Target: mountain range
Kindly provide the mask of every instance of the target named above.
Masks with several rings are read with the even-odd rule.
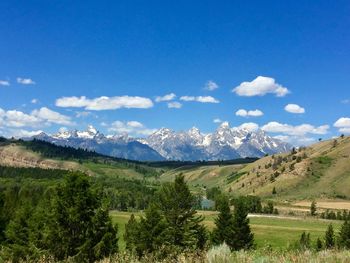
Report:
[[[282,153],[291,150],[292,146],[268,135],[263,130],[250,131],[245,129],[231,128],[228,122],[224,122],[212,133],[206,134],[202,134],[199,129],[194,127],[187,131],[183,131],[177,132],[167,128],[161,128],[145,138],[135,138],[131,137],[126,134],[120,135],[105,135],[96,130],[93,126],[88,126],[87,131],[61,131],[53,135],[41,133],[29,139],[37,139],[47,141],[62,146],[68,146],[92,150],[105,155],[133,160],[148,161],[173,160],[189,161],[208,160],[225,160],[248,157],[261,157],[267,154],[271,154]]]

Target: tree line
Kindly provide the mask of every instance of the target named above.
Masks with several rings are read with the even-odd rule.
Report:
[[[325,249],[337,249],[335,248],[342,249],[350,249],[350,222],[347,218],[342,225],[338,233],[335,233],[334,229],[332,224],[329,224],[323,238],[317,238],[317,239],[314,245],[311,243],[310,234],[304,231],[300,237],[299,243],[295,244],[295,247],[302,250],[315,248],[314,249],[318,251]]]
[[[108,205],[105,201],[99,190],[93,187],[89,178],[85,175],[78,172],[71,172],[65,176],[63,181],[44,193],[41,199],[36,201],[35,204],[24,199],[14,213],[12,217],[7,221],[5,212],[7,200],[2,192],[0,198],[0,220],[1,224],[0,237],[2,248],[0,256],[3,258],[15,262],[22,260],[35,260],[44,255],[51,256],[58,260],[63,260],[69,258],[77,262],[92,262],[96,260],[107,256],[118,251],[117,242],[117,229],[110,219]]]
[[[118,231],[117,226],[113,224],[109,214],[109,202],[101,187],[96,187],[93,179],[79,172],[68,172],[65,176],[50,186],[46,185],[38,191],[39,198],[32,197],[32,193],[22,193],[22,189],[9,195],[8,190],[0,192],[0,240],[1,246],[0,259],[9,260],[16,262],[23,260],[36,260],[43,256],[52,257],[56,260],[62,260],[69,259],[75,262],[91,262],[118,253]],[[230,245],[232,250],[253,248],[253,236],[250,230],[247,212],[244,205],[236,204],[233,214],[230,210],[228,199],[222,199],[219,208],[220,213],[215,223],[216,227],[213,232],[209,232],[203,224],[203,217],[197,215],[195,207],[197,202],[196,198],[190,191],[183,176],[177,176],[174,182],[164,184],[156,191],[148,205],[143,216],[139,220],[132,216],[126,226],[125,237],[127,249],[140,257],[150,253],[159,258],[184,252],[191,252],[202,251],[212,244],[219,244],[225,242]],[[9,207],[16,207],[9,218],[7,211]],[[11,203],[16,195],[18,200],[15,206]]]
[[[195,205],[197,200],[191,193],[182,175],[178,175],[173,183],[167,183],[163,185],[140,219],[136,219],[133,214],[126,225],[124,238],[126,243],[126,247],[131,253],[135,253],[139,256],[156,253],[160,257],[174,253],[201,251],[212,245],[227,243],[232,250],[249,249],[254,247],[254,239],[249,226],[249,221],[245,204],[241,201],[236,202],[233,214],[230,208],[229,200],[226,196],[222,195],[220,200],[218,200],[218,208],[219,214],[215,222],[215,228],[211,233],[202,225],[203,217],[196,215]]]

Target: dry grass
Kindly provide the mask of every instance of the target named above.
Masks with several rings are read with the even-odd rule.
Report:
[[[346,263],[350,262],[350,251],[323,251],[319,252],[305,251],[276,252],[268,251],[242,251],[230,253],[229,250],[221,246],[210,250],[204,255],[180,255],[176,257],[158,260],[150,256],[140,259],[135,258],[125,254],[100,261],[99,263],[149,263],[153,262],[166,263],[253,263],[257,262],[266,263]]]
[[[337,209],[344,210],[342,209],[350,210],[350,201],[317,201],[317,206],[318,208],[333,209]],[[311,202],[312,201],[301,201],[293,204],[294,206],[305,207],[310,208]]]
[[[338,138],[336,144],[331,140],[319,142],[295,154],[294,161],[289,153],[265,157],[247,166],[241,170],[248,173],[225,187],[230,189],[235,193],[244,194],[252,194],[282,202],[287,200],[290,203],[299,200],[310,200],[314,199],[327,200],[341,200],[345,198],[350,199],[350,194],[348,190],[350,187],[350,164],[349,160],[350,152],[350,137],[346,137],[342,139]],[[275,170],[270,166],[278,157],[287,158],[287,161],[283,161],[281,165]],[[338,202],[335,207],[328,207],[338,209],[348,209],[348,204],[344,203],[344,206]],[[280,175],[271,181],[271,177],[277,171]],[[275,186],[277,194],[273,195],[272,190]],[[291,169],[291,165],[294,165],[294,169]],[[302,159],[297,161],[297,157]]]
[[[225,245],[220,245],[222,246],[212,248],[207,253],[191,254],[183,254],[176,256],[169,256],[164,259],[158,259],[151,255],[148,255],[140,259],[127,253],[121,253],[99,261],[95,263],[258,263],[256,262],[263,263],[346,263],[350,262],[350,251],[327,250],[319,252],[307,251],[288,251],[280,252],[272,251],[267,248],[266,250],[250,251],[240,251],[231,253]],[[28,263],[57,263],[51,258],[46,257],[36,261],[21,261]],[[72,263],[75,261],[69,260],[63,262]]]

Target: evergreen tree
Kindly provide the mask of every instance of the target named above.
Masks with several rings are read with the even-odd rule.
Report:
[[[18,262],[27,258],[33,259],[34,255],[38,251],[33,251],[36,249],[29,246],[30,242],[29,238],[30,236],[30,228],[28,223],[28,219],[32,215],[33,209],[28,205],[24,205],[19,209],[18,209],[14,217],[9,223],[6,230],[6,238],[7,244],[5,250],[5,257],[9,259],[14,262]]]
[[[317,238],[316,243],[316,251],[321,251],[323,247],[323,244],[321,239],[319,238]]]
[[[6,219],[5,221],[4,208],[4,204],[5,202],[3,194],[0,191],[0,246],[5,239]]]
[[[305,230],[301,235],[299,242],[300,249],[305,250],[310,248],[311,247],[310,244],[310,233],[306,233]]]
[[[233,244],[232,248],[235,250],[245,249],[249,249],[253,247],[254,245],[254,237],[249,225],[249,220],[247,217],[248,214],[244,204],[241,200],[235,204],[233,222],[233,226],[234,236],[232,244]]]
[[[87,243],[86,249],[90,249],[89,252],[90,252],[88,256],[91,259],[95,258],[98,259],[103,258],[112,254],[118,252],[118,240],[117,235],[118,229],[117,225],[113,225],[109,215],[109,210],[106,204],[98,208],[92,220],[92,227],[88,230],[90,230],[89,236],[92,237],[90,244]],[[92,249],[89,248],[92,244]]]
[[[195,199],[184,180],[184,176],[180,175],[175,178],[174,183],[167,183],[163,185],[158,194],[158,200],[157,204],[163,216],[168,227],[167,231],[168,231],[166,242],[167,243],[173,246],[180,251],[187,249],[198,249],[198,229],[203,229],[199,227],[204,218],[196,216],[195,203]]]
[[[112,224],[108,214],[108,210],[102,206],[102,203],[96,192],[92,190],[88,177],[82,173],[75,172],[66,177],[64,184],[58,187],[57,192],[57,196],[54,202],[49,238],[50,246],[49,244],[50,252],[59,260],[64,260],[71,256],[75,261],[86,262],[90,262],[108,255],[116,251],[117,247],[116,229]]]
[[[311,216],[315,216],[317,211],[316,202],[317,201],[312,201],[310,208],[310,212]]]
[[[212,233],[212,241],[215,245],[219,245],[225,242],[229,247],[233,249],[234,245],[232,243],[234,235],[233,222],[233,216],[230,210],[229,203],[229,201],[227,197],[223,195],[221,195],[217,200],[217,206],[219,213],[218,217],[215,220],[215,227]]]
[[[124,239],[126,247],[127,250],[132,252],[136,251],[136,247],[137,243],[139,240],[139,234],[140,228],[139,224],[135,218],[134,214],[132,214],[129,219],[127,225],[126,223],[125,228]]]
[[[263,207],[263,213],[268,214],[273,214],[274,209],[274,205],[272,201],[268,201],[266,206]]]
[[[150,253],[155,251],[160,250],[161,247],[170,245],[169,240],[168,225],[164,217],[161,212],[155,204],[151,203],[145,212],[145,217],[141,217],[138,230],[139,228],[138,240],[136,240],[136,250],[139,255]]]
[[[335,240],[333,227],[332,224],[330,224],[327,229],[326,233],[325,234],[325,248],[327,249],[331,249],[333,248],[335,244]]]
[[[277,194],[276,188],[274,186],[272,192],[273,195]]]
[[[339,234],[338,241],[339,246],[342,248],[350,249],[350,224],[348,220],[345,220],[345,221],[341,227]]]

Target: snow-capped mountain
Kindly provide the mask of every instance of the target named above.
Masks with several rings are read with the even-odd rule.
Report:
[[[291,150],[291,145],[269,136],[263,130],[251,131],[244,129],[231,128],[228,122],[223,122],[214,133],[206,134],[202,134],[195,126],[186,132],[176,132],[166,128],[161,129],[152,134],[148,138],[140,139],[139,141],[150,146],[167,159],[174,160],[216,160],[221,159],[225,160],[243,157],[261,157],[267,154],[271,154],[285,152]]]
[[[86,149],[95,151],[99,153],[111,156],[133,160],[148,161],[159,161],[165,159],[159,153],[150,147],[131,138],[125,134],[121,135],[107,136],[97,131],[93,126],[89,125],[86,131],[80,131],[76,130],[70,131],[61,131],[51,136],[45,133],[41,133],[31,138],[43,140],[62,146],[70,146],[70,147]]]
[[[126,134],[114,135],[105,135],[96,130],[93,126],[88,126],[87,130],[83,131],[74,130],[72,131],[61,131],[51,136],[43,133],[33,137],[34,138],[44,140],[58,145],[93,150],[99,153],[116,157],[142,161],[177,160],[188,160],[192,161],[203,160],[226,160],[245,157],[261,157],[267,154],[271,154],[285,152],[291,150],[291,145],[271,137],[261,130],[251,131],[245,129],[231,128],[228,122],[224,122],[212,133],[206,134],[202,134],[198,128],[194,127],[187,131],[176,132],[167,128],[162,128],[145,138],[134,138],[130,137]]]

